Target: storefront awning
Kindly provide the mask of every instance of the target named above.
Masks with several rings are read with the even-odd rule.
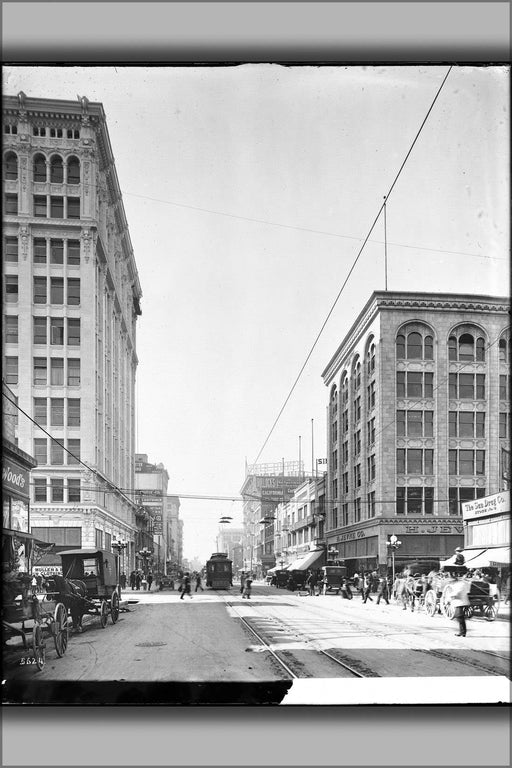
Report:
[[[496,547],[485,550],[476,557],[467,562],[468,567],[475,568],[484,568],[506,566],[510,566],[510,562],[511,552],[510,547]]]
[[[325,551],[323,549],[310,552],[305,556],[292,562],[286,569],[291,571],[296,570],[306,570],[312,567],[317,564],[319,560],[325,556]]]

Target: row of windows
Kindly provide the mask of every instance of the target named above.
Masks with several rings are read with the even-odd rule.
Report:
[[[72,185],[76,185],[80,183],[80,162],[78,158],[74,156],[69,157],[65,163],[60,155],[53,155],[49,160],[42,154],[37,154],[33,160],[33,180],[36,182],[46,182],[48,178],[47,168],[49,167],[49,178],[50,183],[67,183]],[[4,180],[18,180],[18,156],[13,152],[9,152],[5,155],[4,162]]]
[[[39,466],[50,464],[55,466],[67,464],[68,465],[75,465],[79,464],[80,454],[80,438],[71,438],[67,439],[66,444],[67,451],[65,451],[62,445],[50,439],[50,441],[46,438],[34,438],[34,458]],[[48,451],[48,442],[50,442],[50,448]]]
[[[34,343],[43,344],[49,343],[54,346],[63,346],[65,342],[65,326],[67,331],[66,342],[68,346],[79,346],[81,338],[80,329],[80,318],[65,318],[39,317],[34,319]]]
[[[55,138],[80,139],[80,130],[75,128],[60,128],[34,125],[32,129],[33,136]],[[18,132],[16,124],[5,123],[4,128],[4,134],[17,135]]]
[[[33,281],[33,304],[49,304],[61,305],[66,304],[72,306],[80,304],[80,278],[67,278],[66,287],[66,297],[64,294],[64,277],[52,277],[48,279],[42,276],[34,276]],[[48,286],[49,288],[49,298],[48,295]]]
[[[51,265],[62,265],[66,262],[68,266],[76,266],[80,264],[80,240],[73,240],[34,238],[33,243],[33,260],[34,264],[46,264],[48,260]],[[7,262],[17,263],[19,259],[19,242],[18,237],[6,237],[4,243],[4,260]]]
[[[62,426],[66,425],[70,427],[80,426],[81,419],[80,398],[34,398],[34,419],[39,425]],[[48,410],[50,418],[48,423]]]
[[[69,386],[80,386],[80,359],[76,358],[67,358],[67,377],[64,376],[64,358],[50,358],[50,381],[48,381],[48,359],[45,357],[35,357],[33,360],[33,385],[44,386],[48,384],[55,386],[63,386],[65,382]]]
[[[81,494],[80,479],[76,478],[67,478],[66,483],[63,478],[57,478],[33,477],[34,497],[34,502],[54,502],[59,503],[66,502],[81,502]]]
[[[33,216],[41,218],[74,219],[80,219],[80,197],[68,197],[48,195],[33,195]],[[7,193],[4,197],[4,214],[18,216],[18,194]]]

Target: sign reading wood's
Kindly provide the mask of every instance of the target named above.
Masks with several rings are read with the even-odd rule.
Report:
[[[2,470],[2,486],[3,492],[10,492],[25,499],[29,499],[29,472],[18,464],[12,460],[8,460],[4,459]]]
[[[467,520],[476,518],[504,514],[510,512],[510,491],[502,491],[502,492],[468,502],[462,503],[463,520]]]

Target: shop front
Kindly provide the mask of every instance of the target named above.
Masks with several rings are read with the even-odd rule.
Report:
[[[4,438],[3,443],[2,474],[2,498],[3,514],[2,537],[2,563],[4,575],[10,573],[30,573],[33,538],[30,532],[30,513],[29,509],[30,495],[30,469],[37,465],[32,457],[22,451],[13,443]]]
[[[511,566],[510,515],[510,491],[507,490],[493,495],[462,504],[464,527],[464,555],[467,568],[488,570],[496,572],[500,583],[505,581],[510,571]]]

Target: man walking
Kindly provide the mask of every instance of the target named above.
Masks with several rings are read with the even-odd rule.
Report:
[[[385,601],[388,606],[389,604],[389,597],[387,577],[385,576],[380,576],[377,591],[377,599],[376,603],[378,606],[382,597]]]
[[[364,574],[363,581],[363,589],[362,591],[363,603],[365,603],[369,600],[373,602],[373,600],[370,595],[371,589],[372,584],[371,575],[367,573],[368,574]]]
[[[198,572],[196,575],[195,592],[199,591],[197,590],[199,589],[202,591],[204,591],[202,585],[201,574]]]
[[[184,595],[187,594],[192,599],[190,579],[190,576],[188,572],[185,572],[182,583],[182,587],[181,592],[180,599],[184,599]]]

